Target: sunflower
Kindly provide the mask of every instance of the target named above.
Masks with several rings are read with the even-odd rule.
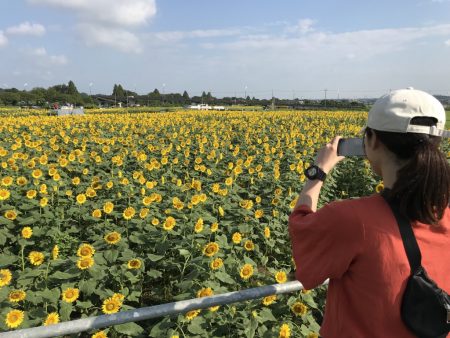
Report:
[[[144,219],[148,216],[149,210],[148,208],[142,208],[139,213],[139,217],[142,219]]]
[[[289,338],[291,335],[290,329],[288,324],[284,323],[286,324],[282,324],[282,325],[279,332],[279,338]]]
[[[24,317],[24,312],[20,310],[12,310],[7,313],[5,322],[8,327],[11,328],[15,328],[19,326],[20,326],[23,321]]]
[[[9,190],[4,189],[0,189],[0,201],[2,201],[8,199],[10,197],[10,193]]]
[[[54,245],[53,249],[52,250],[52,259],[55,260],[58,258],[59,253],[59,249],[58,245]]]
[[[220,307],[221,306],[215,306],[207,308],[212,312],[216,312]]]
[[[122,304],[120,301],[112,297],[108,298],[103,301],[102,308],[103,313],[107,314],[111,314],[116,313],[118,312]]]
[[[306,314],[308,310],[307,306],[301,302],[296,302],[291,306],[291,310],[293,311],[295,315],[300,316],[302,316]]]
[[[384,190],[384,186],[383,182],[380,182],[376,187],[375,189],[377,193],[379,193],[383,191]]]
[[[215,255],[219,250],[219,246],[218,244],[214,242],[209,242],[211,243],[206,244],[203,249],[203,254],[208,257],[211,257]]]
[[[275,278],[278,283],[285,283],[287,280],[287,276],[285,272],[283,271],[278,271],[277,273],[276,271]]]
[[[114,293],[112,297],[112,298],[117,300],[118,301],[122,303],[125,298],[125,296],[123,294],[119,293]]]
[[[159,224],[159,220],[157,218],[153,218],[151,222],[151,223],[153,226],[157,226]]]
[[[163,229],[167,231],[169,231],[173,229],[176,224],[176,220],[171,216],[168,216],[163,225]]]
[[[93,246],[89,244],[88,244],[85,243],[81,244],[77,251],[77,256],[82,257],[92,257],[95,252],[95,250]]]
[[[36,266],[37,266],[41,265],[44,261],[44,257],[45,258],[43,253],[36,251],[31,251],[28,257],[30,261],[30,263]]]
[[[107,336],[105,332],[104,331],[100,331],[96,333],[91,336],[91,338],[107,338]]]
[[[140,260],[138,259],[132,259],[128,261],[127,265],[128,269],[138,269],[140,268],[142,264]]]
[[[246,280],[250,278],[253,274],[254,270],[253,271],[253,266],[250,264],[244,264],[244,265],[240,270],[240,275],[243,280]]]
[[[197,293],[197,298],[212,296],[214,293],[211,288],[207,287],[209,288],[204,288],[199,290]]]
[[[51,312],[53,313],[49,313],[43,324],[45,326],[46,326],[59,323],[60,319],[59,318],[59,314],[56,312]]]
[[[256,219],[257,219],[261,218],[264,214],[263,210],[259,209],[257,210],[256,210],[254,215]]]
[[[249,251],[253,251],[255,248],[254,244],[251,240],[247,240],[246,242],[245,240],[244,246],[245,250]]]
[[[38,179],[43,176],[42,170],[38,169],[36,169],[32,171],[32,177],[36,179]]]
[[[202,218],[199,218],[196,223],[194,227],[194,231],[197,233],[199,233],[203,230],[203,226],[204,222]]]
[[[225,180],[225,185],[230,186],[233,184],[233,178],[231,177],[227,177]]]
[[[126,220],[129,220],[133,218],[136,212],[134,208],[132,207],[128,207],[124,210],[123,214],[123,218]]]
[[[217,222],[216,222],[212,224],[211,223],[210,230],[212,232],[216,232],[218,230],[218,226],[219,226]]]
[[[2,178],[1,183],[4,186],[10,186],[13,182],[13,181],[12,177],[8,176],[5,176],[7,177]]]
[[[35,190],[28,190],[26,194],[26,197],[29,199],[34,199],[36,197],[37,193],[37,191]]]
[[[90,268],[94,265],[94,259],[90,256],[86,256],[84,257],[80,257],[77,262],[77,266],[80,270],[84,270]]]
[[[225,216],[224,215],[224,210],[220,205],[218,208],[218,211],[221,217]]]
[[[22,290],[14,290],[10,291],[8,298],[10,302],[17,302],[15,303],[22,301],[26,298],[26,292]]]
[[[264,229],[264,237],[266,238],[270,238],[271,233],[270,228],[266,226]]]
[[[101,210],[99,209],[95,209],[94,211],[93,209],[92,216],[92,217],[97,218],[101,218],[102,214]]]
[[[62,297],[63,301],[70,303],[71,303],[77,300],[79,296],[79,289],[75,288],[66,288],[62,293]]]
[[[233,243],[238,244],[240,243],[242,239],[242,235],[238,232],[234,232],[236,233],[233,233],[232,238]]]
[[[47,206],[48,202],[48,198],[44,197],[42,199],[41,197],[40,203],[39,203],[42,208],[46,206]]]
[[[152,199],[148,196],[146,196],[144,197],[142,202],[144,206],[148,206],[152,203]]]
[[[117,244],[121,239],[121,234],[115,231],[109,233],[104,236],[105,241],[109,244]]]
[[[269,295],[271,296],[267,296],[263,298],[262,303],[263,305],[268,306],[272,304],[276,301],[277,296],[275,295]]]
[[[17,216],[17,214],[15,210],[7,210],[6,212],[5,210],[4,217],[10,220],[15,220]]]
[[[81,205],[85,203],[86,201],[86,195],[84,194],[78,194],[76,197],[76,199],[77,203]]]
[[[310,332],[309,334],[308,332],[307,338],[318,338],[319,336],[319,334],[315,332]]]
[[[113,213],[112,212],[114,209],[114,204],[111,202],[109,201],[105,203],[103,207],[103,211],[107,214]]]
[[[26,177],[22,176],[19,177],[18,176],[16,181],[18,185],[23,186],[28,183],[28,181]]]
[[[29,227],[24,227],[21,232],[23,238],[28,239],[31,237],[33,232],[31,228]]]
[[[191,320],[198,316],[200,314],[201,310],[192,310],[190,311],[185,314],[185,318],[190,321]]]
[[[213,260],[210,264],[210,266],[212,270],[216,270],[223,266],[223,260],[221,258],[217,258]]]

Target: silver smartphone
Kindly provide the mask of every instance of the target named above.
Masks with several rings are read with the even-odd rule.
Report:
[[[359,156],[363,157],[366,156],[365,153],[364,149],[363,140],[362,138],[350,138],[346,139],[340,139],[338,145],[337,154],[340,156]]]

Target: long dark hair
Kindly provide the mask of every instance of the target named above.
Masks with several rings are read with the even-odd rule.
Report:
[[[441,141],[441,137],[415,133],[399,133],[379,131],[367,127],[366,132],[369,139],[374,132],[382,143],[401,160],[407,160],[406,164],[397,172],[397,179],[391,191],[391,195],[400,202],[400,211],[412,221],[419,221],[426,224],[437,225],[449,205],[450,195],[450,166],[445,156],[439,148]],[[417,117],[412,119],[411,124],[429,126],[436,125],[436,119],[428,117]]]

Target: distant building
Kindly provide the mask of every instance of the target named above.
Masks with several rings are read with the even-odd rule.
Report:
[[[188,109],[199,110],[225,110],[225,107],[223,106],[210,106],[207,104],[199,104],[195,105],[195,104],[187,107]]]
[[[68,106],[63,106],[58,109],[55,110],[58,116],[80,115],[84,115],[84,107],[74,108],[73,105],[66,105]]]

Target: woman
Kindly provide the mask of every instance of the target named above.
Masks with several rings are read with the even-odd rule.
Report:
[[[308,179],[289,218],[289,232],[291,237],[293,256],[297,267],[296,278],[308,289],[316,287],[330,278],[325,313],[320,333],[324,338],[341,337],[415,337],[402,322],[400,315],[400,304],[410,272],[410,268],[396,220],[389,206],[380,194],[349,200],[333,202],[316,211],[319,194],[325,177],[343,157],[337,155],[338,136],[319,151],[315,165],[306,170]],[[446,119],[445,110],[435,98],[424,92],[409,88],[391,92],[378,100],[370,111],[364,134],[364,150],[374,172],[382,177],[385,187],[391,196],[399,200],[401,213],[410,219],[422,256],[422,265],[441,289],[450,292],[450,213],[449,208],[450,186],[450,167],[445,155],[438,149],[442,136],[449,137],[444,130]]]

